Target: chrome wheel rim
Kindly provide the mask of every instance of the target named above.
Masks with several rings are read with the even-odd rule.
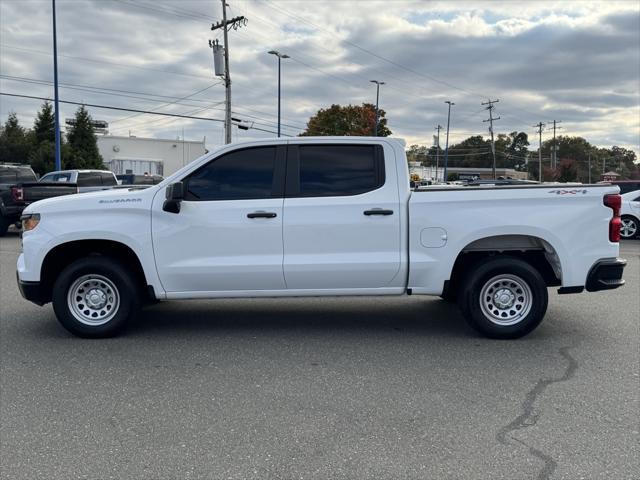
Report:
[[[627,238],[633,237],[637,231],[637,226],[635,221],[631,219],[627,218],[623,218],[621,222],[621,226],[620,233],[622,237]]]
[[[486,282],[481,290],[480,301],[480,305],[483,313],[488,320],[497,325],[504,326],[508,326],[516,324],[523,320],[531,310],[532,304],[532,293],[530,288],[526,282],[518,276],[509,274],[501,274],[490,279]]]
[[[116,314],[119,308],[120,302],[120,298],[118,290],[114,283],[104,276],[96,274],[90,274],[82,276],[75,280],[69,289],[67,299],[69,309],[73,316],[80,322],[86,325],[93,326],[97,326],[105,324],[111,320]]]

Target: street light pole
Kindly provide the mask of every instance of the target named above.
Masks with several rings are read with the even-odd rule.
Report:
[[[370,80],[371,83],[375,83],[376,85],[376,114],[374,132],[374,136],[378,136],[379,114],[379,95],[380,85],[384,85],[386,83],[376,80]]]
[[[281,135],[281,59],[291,58],[290,57],[275,50],[272,50],[267,53],[278,56],[278,117],[277,132],[277,136],[280,137]]]
[[[444,175],[443,179],[445,183],[447,182],[448,156],[449,131],[450,129],[450,117],[451,107],[456,104],[450,101],[445,101],[448,105],[448,117],[447,121],[446,144],[445,150],[444,171]]]
[[[59,112],[58,80],[57,61],[57,42],[56,19],[56,9],[55,0],[52,0],[53,22],[53,46],[54,68],[54,109],[55,131],[55,170],[58,171],[62,169],[61,164],[61,140],[60,135]]]

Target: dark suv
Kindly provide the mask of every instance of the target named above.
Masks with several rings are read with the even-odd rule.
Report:
[[[10,225],[19,221],[22,211],[26,205],[16,197],[16,185],[28,182],[34,182],[38,179],[30,166],[17,164],[4,164],[0,163],[0,237],[5,235]]]

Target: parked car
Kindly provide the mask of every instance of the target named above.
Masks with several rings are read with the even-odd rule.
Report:
[[[78,188],[78,193],[82,193],[108,189],[112,188],[118,184],[115,174],[111,171],[99,170],[65,170],[63,171],[57,171],[48,173],[41,178],[39,182],[46,183],[69,183],[76,184]]]
[[[116,177],[120,185],[124,186],[127,185],[155,185],[163,181],[164,179],[161,175],[150,175],[146,174],[142,175],[138,174],[117,174]]]
[[[36,181],[37,178],[30,166],[26,165],[1,163],[0,166],[0,237],[5,235],[10,225],[18,222],[25,206],[25,204],[15,197],[15,189],[17,185],[23,182],[29,182]]]
[[[625,261],[619,258],[620,202],[619,187],[608,185],[573,185],[445,186],[411,192],[404,146],[400,141],[382,137],[302,137],[285,140],[275,139],[227,145],[187,165],[160,184],[141,190],[113,190],[46,200],[29,205],[23,215],[23,250],[17,262],[18,282],[23,297],[40,305],[51,302],[57,317],[64,327],[78,336],[103,337],[118,334],[145,300],[193,299],[197,298],[365,295],[434,295],[457,301],[468,323],[484,335],[496,338],[519,338],[537,327],[546,313],[549,287],[558,287],[561,294],[612,289],[622,286]]]
[[[622,199],[621,218],[621,234],[622,238],[629,239],[640,236],[640,190],[635,190],[621,195]]]

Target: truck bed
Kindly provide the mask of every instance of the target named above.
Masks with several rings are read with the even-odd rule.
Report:
[[[41,200],[66,195],[74,194],[78,193],[78,184],[58,182],[34,182],[32,183],[24,183],[18,186],[22,189],[22,198],[25,204],[29,204]]]

